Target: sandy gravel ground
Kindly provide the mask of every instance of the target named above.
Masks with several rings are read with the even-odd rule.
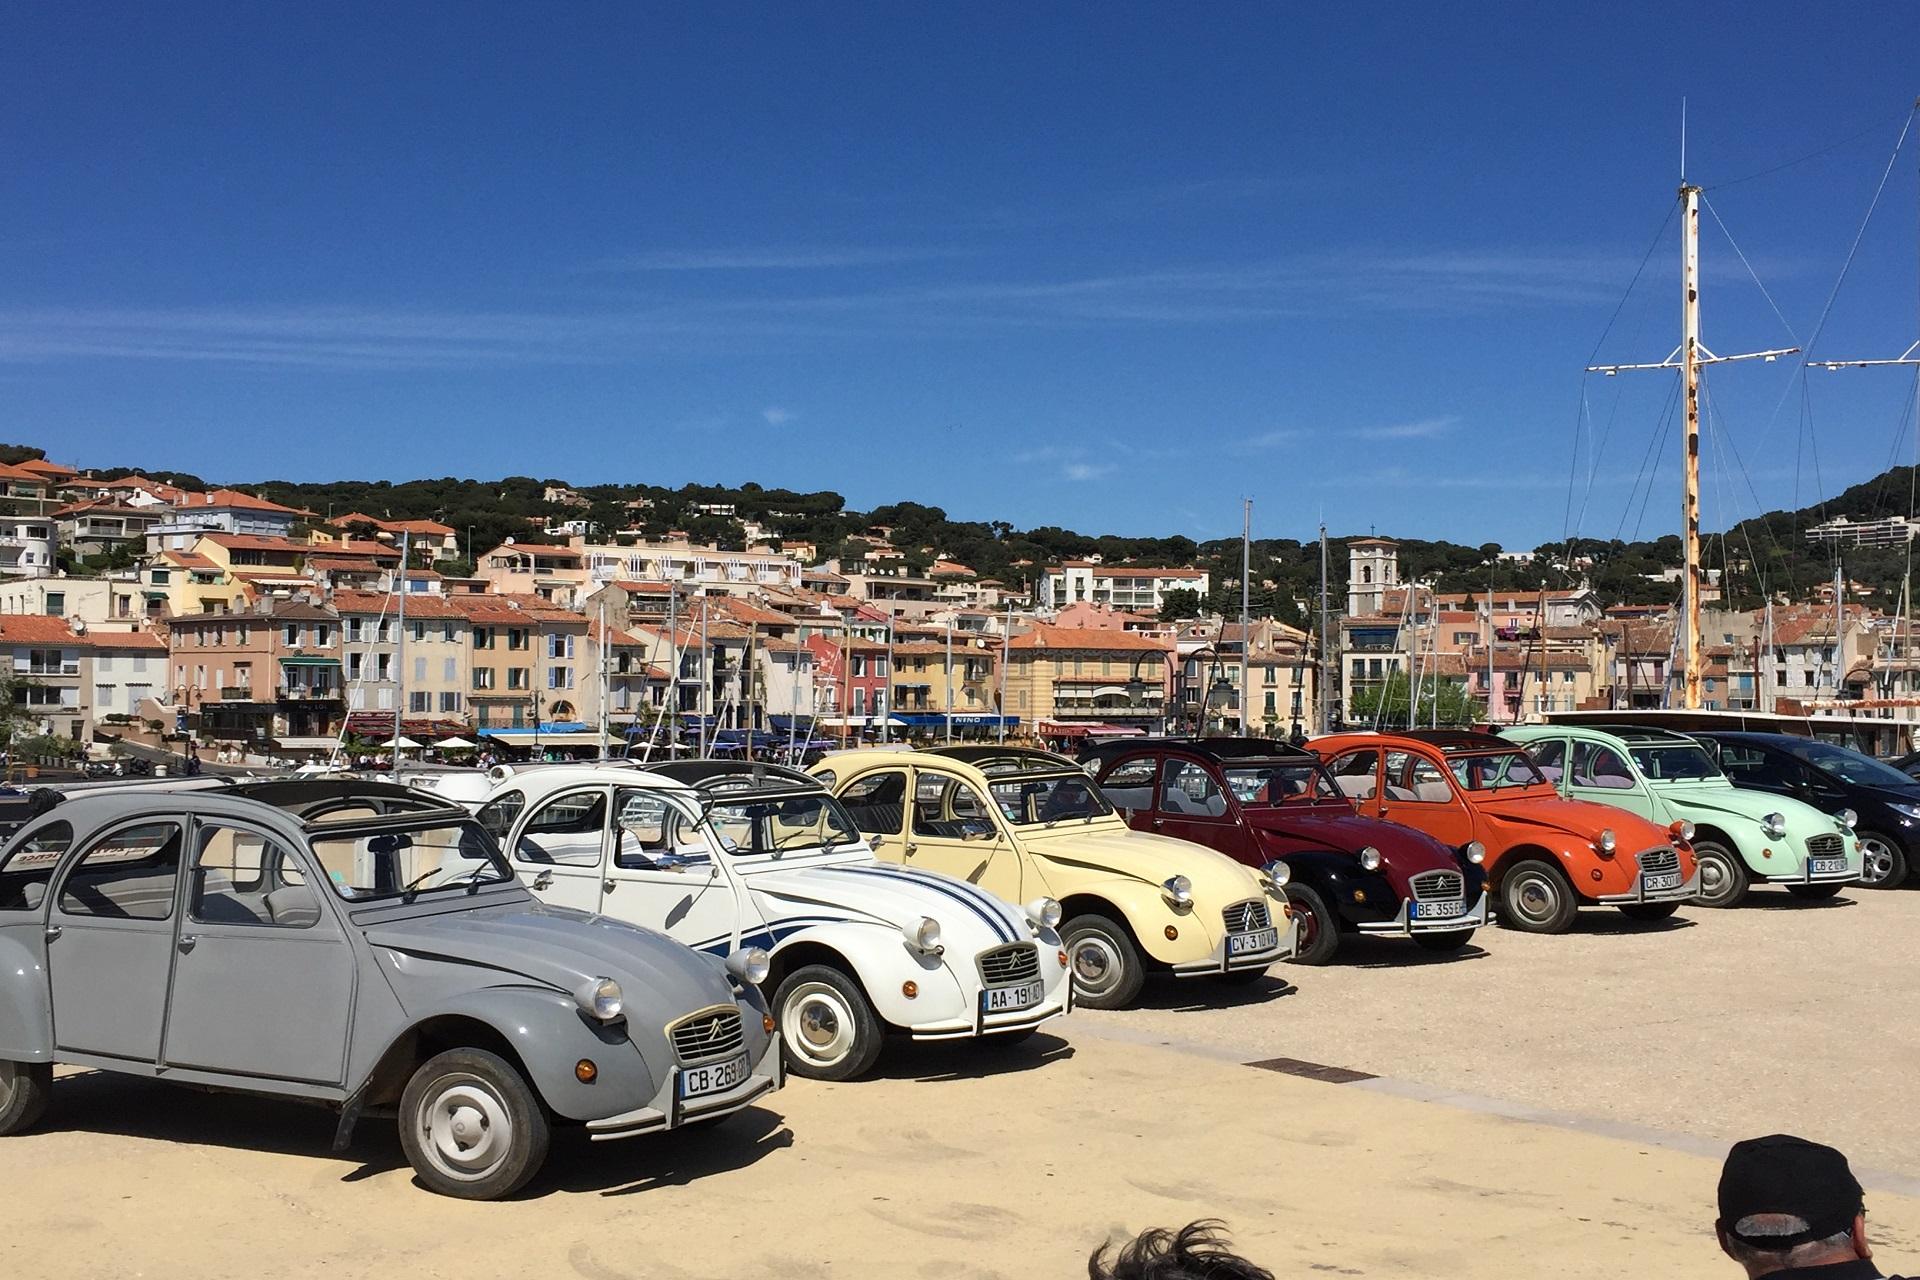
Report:
[[[1144,1011],[1077,1015],[1017,1050],[907,1045],[884,1060],[880,1078],[836,1087],[801,1081],[717,1130],[605,1145],[562,1139],[547,1170],[516,1203],[472,1206],[416,1189],[388,1124],[366,1121],[346,1158],[330,1155],[326,1113],[88,1073],[63,1078],[44,1130],[0,1142],[9,1229],[0,1235],[0,1275],[26,1277],[578,1277],[588,1280],[1065,1277],[1084,1275],[1084,1253],[1109,1234],[1215,1214],[1227,1218],[1246,1250],[1283,1274],[1466,1277],[1737,1275],[1714,1251],[1709,1225],[1719,1142],[1699,1140],[1787,1127],[1842,1142],[1865,1164],[1914,1174],[1913,1122],[1894,1083],[1915,1057],[1906,968],[1920,894],[1893,894],[1815,912],[1758,908],[1654,933],[1600,918],[1571,939],[1488,938],[1485,957],[1435,965],[1379,945],[1330,970],[1288,970],[1299,989],[1228,993],[1205,983],[1156,985]],[[1632,1140],[1399,1095],[1422,1081],[1597,1118],[1622,1117],[1672,1132],[1676,1140]],[[1920,1203],[1898,1177],[1869,1189],[1873,1231],[1888,1264],[1920,1263]],[[1390,1080],[1334,1085],[1241,1065],[1241,1060],[1282,1055],[1376,1071]]]

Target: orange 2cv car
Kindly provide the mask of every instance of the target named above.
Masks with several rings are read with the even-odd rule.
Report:
[[[1456,848],[1475,840],[1485,848],[1484,864],[1502,925],[1528,932],[1565,932],[1581,905],[1612,905],[1633,919],[1660,920],[1700,892],[1696,866],[1683,823],[1669,829],[1615,807],[1564,798],[1516,744],[1495,736],[1461,731],[1416,731],[1331,734],[1308,744],[1328,765],[1336,783],[1363,814],[1412,826]]]

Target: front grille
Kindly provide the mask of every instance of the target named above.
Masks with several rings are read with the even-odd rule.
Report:
[[[739,1052],[744,1044],[744,1032],[741,1015],[736,1007],[701,1011],[667,1028],[677,1055],[684,1066],[728,1057]]]
[[[1011,986],[1033,981],[1039,977],[1039,960],[1037,948],[1031,943],[1010,946],[983,953],[977,958],[983,981],[989,987]]]
[[[1677,872],[1679,868],[1678,854],[1672,847],[1661,847],[1646,851],[1638,855],[1638,866],[1642,874],[1657,874]]]
[[[1271,927],[1271,915],[1267,904],[1259,899],[1230,905],[1223,910],[1223,920],[1227,932],[1234,934],[1254,932]]]
[[[1845,841],[1839,834],[1826,834],[1809,838],[1806,843],[1808,857],[1830,857],[1845,856]]]
[[[1436,870],[1421,873],[1412,877],[1410,882],[1413,896],[1417,901],[1436,901],[1459,900],[1464,897],[1464,878],[1460,872]]]

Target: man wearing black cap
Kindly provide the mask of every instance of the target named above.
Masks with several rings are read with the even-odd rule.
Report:
[[[1882,1276],[1870,1260],[1872,1252],[1865,1235],[1863,1193],[1843,1154],[1833,1148],[1788,1135],[1774,1135],[1736,1143],[1727,1157],[1718,1188],[1719,1218],[1715,1226],[1724,1253],[1743,1266],[1751,1280],[1868,1280]]]

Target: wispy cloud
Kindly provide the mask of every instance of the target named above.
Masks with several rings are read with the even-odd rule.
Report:
[[[887,246],[869,247],[746,247],[694,249],[658,249],[605,258],[591,265],[593,270],[607,272],[685,272],[800,271],[894,264],[953,256],[954,250]]]
[[[1117,464],[1109,463],[1072,462],[1062,466],[1061,473],[1064,479],[1074,482],[1085,482],[1100,478],[1113,473],[1117,468]]]
[[[777,406],[770,406],[762,410],[761,415],[769,425],[779,427],[790,421],[794,415],[787,409]]]
[[[1314,437],[1327,438],[1338,441],[1361,441],[1384,442],[1434,438],[1448,434],[1460,421],[1459,415],[1448,414],[1405,422],[1344,427],[1331,425],[1312,428],[1277,428],[1238,438],[1229,442],[1228,449],[1241,453],[1256,453]]]

